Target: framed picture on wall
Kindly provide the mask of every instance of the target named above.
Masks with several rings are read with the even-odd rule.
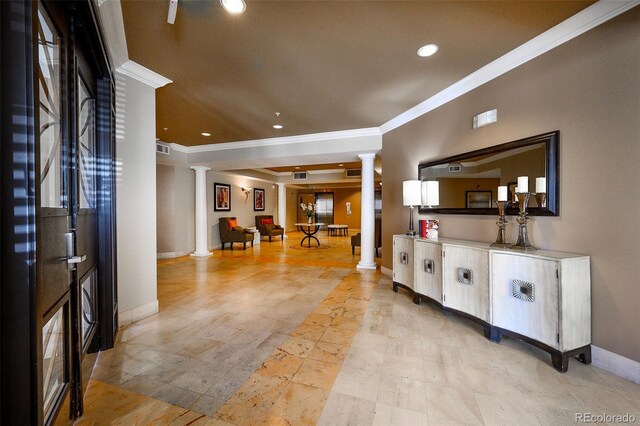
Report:
[[[492,208],[492,191],[466,191],[466,208]]]
[[[265,190],[263,189],[258,188],[254,188],[253,192],[254,196],[254,211],[264,211],[265,209]]]
[[[227,184],[218,183],[214,183],[214,211],[231,211],[231,185]]]

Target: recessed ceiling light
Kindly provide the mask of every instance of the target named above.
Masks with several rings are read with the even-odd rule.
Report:
[[[277,124],[273,125],[273,128],[276,129],[282,129],[283,127],[283,126],[279,124]]]
[[[339,167],[343,167],[345,165],[343,164],[339,164]]]
[[[206,137],[210,137],[211,135],[211,133],[206,132],[202,132],[201,135]]]
[[[299,166],[295,166],[296,171],[297,170],[301,168]]]
[[[427,45],[420,47],[417,52],[418,56],[423,57],[427,57],[431,56],[437,52],[438,50],[438,46],[434,44],[427,44]]]
[[[221,5],[230,13],[233,14],[239,14],[245,11],[246,7],[245,1],[241,0],[220,0]]]

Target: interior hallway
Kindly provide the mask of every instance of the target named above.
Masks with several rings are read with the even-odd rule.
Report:
[[[426,304],[415,306],[406,292],[392,293],[390,280],[376,271],[355,271],[359,251],[352,257],[349,237],[327,237],[323,231],[321,241],[332,246],[328,249],[299,250],[300,233],[291,233],[284,243],[264,241],[252,249],[216,250],[210,258],[186,257],[158,262],[159,314],[121,329],[116,349],[100,353],[85,400],[85,414],[76,424],[363,424],[573,424],[576,412],[631,414],[640,420],[640,386],[573,360],[566,375],[553,370],[548,354],[530,346],[504,338],[500,345],[484,339],[481,329],[470,322]]]

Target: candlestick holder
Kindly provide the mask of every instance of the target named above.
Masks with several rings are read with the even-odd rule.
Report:
[[[516,195],[518,199],[520,207],[520,211],[517,220],[519,228],[518,238],[516,244],[511,247],[512,250],[529,251],[534,251],[538,249],[531,245],[528,238],[527,228],[527,224],[529,220],[526,211],[530,197],[530,196],[535,194],[527,192],[523,193],[519,192]]]
[[[494,247],[508,248],[513,246],[507,242],[506,232],[506,228],[508,221],[506,220],[506,216],[505,212],[508,205],[508,201],[497,201],[499,214],[498,216],[498,220],[496,223],[498,227],[498,232],[496,241],[489,246]]]
[[[539,207],[546,207],[546,193],[534,193],[536,194],[532,194],[535,196],[538,208]]]

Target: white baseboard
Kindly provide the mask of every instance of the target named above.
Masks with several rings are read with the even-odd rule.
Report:
[[[154,300],[156,301],[125,311],[119,312],[118,317],[119,327],[122,327],[155,314],[159,312],[159,305],[158,300]]]
[[[381,266],[381,273],[385,276],[389,278],[391,278],[393,277],[393,273],[391,269]]]
[[[192,251],[193,250],[186,250],[188,251],[171,252],[157,253],[157,259],[167,259],[180,257],[189,255]]]
[[[634,382],[640,384],[640,362],[638,362],[596,346],[592,344],[592,363],[593,365],[618,376]]]

